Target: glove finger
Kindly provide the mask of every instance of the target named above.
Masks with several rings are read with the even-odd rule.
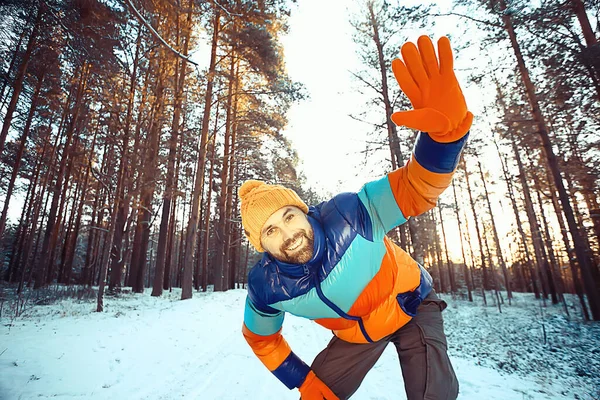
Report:
[[[405,65],[402,61],[398,59],[394,59],[392,62],[392,70],[397,81],[401,89],[410,100],[414,108],[420,108],[422,103],[421,94],[419,88],[412,78],[408,70]]]
[[[448,132],[451,128],[450,120],[444,115],[435,109],[429,108],[423,108],[415,110],[402,111],[392,114],[391,118],[394,123],[399,126],[404,126],[426,132],[431,133],[440,132]]]
[[[406,42],[401,48],[401,52],[406,66],[413,79],[420,89],[422,93],[427,93],[429,90],[429,79],[423,66],[417,47],[411,42]]]
[[[464,136],[470,129],[473,121],[474,117],[472,113],[468,111],[466,117],[456,129],[456,132],[461,135],[460,137]]]
[[[442,75],[453,74],[453,56],[451,47],[449,39],[443,35],[438,41],[438,49],[440,65],[440,71]]]
[[[426,71],[426,72],[431,80],[439,76],[439,69],[438,62],[433,45],[432,40],[426,35],[419,37],[418,42],[418,46],[422,61]]]
[[[430,133],[431,138],[439,143],[449,143],[454,142],[464,137],[469,130],[471,126],[473,119],[473,115],[471,112],[467,112],[467,114],[463,120],[456,129],[450,132],[444,134],[438,135]]]

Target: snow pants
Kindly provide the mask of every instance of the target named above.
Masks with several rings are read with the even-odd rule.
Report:
[[[367,373],[374,365],[390,342],[396,347],[402,371],[405,389],[408,400],[455,400],[458,394],[458,382],[447,353],[447,344],[443,326],[442,312],[448,305],[432,291],[417,309],[417,314],[409,323],[390,335],[374,343],[360,344],[346,342],[334,336],[328,345],[315,359],[311,367],[317,376],[342,400],[348,399],[357,390]]]

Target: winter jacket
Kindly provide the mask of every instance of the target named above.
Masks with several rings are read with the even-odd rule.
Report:
[[[378,180],[365,184],[358,193],[342,193],[325,202],[309,208],[308,219],[314,231],[314,253],[312,259],[304,265],[288,264],[275,259],[267,253],[249,272],[247,296],[244,315],[243,334],[254,352],[268,369],[290,389],[300,386],[311,369],[294,354],[281,334],[285,312],[310,319],[332,331],[340,339],[354,343],[373,342],[391,334],[407,323],[415,315],[417,307],[432,289],[432,278],[428,272],[385,235],[391,229],[434,207],[438,196],[449,185],[468,135],[453,143],[436,143],[425,133],[420,133],[409,163]]]

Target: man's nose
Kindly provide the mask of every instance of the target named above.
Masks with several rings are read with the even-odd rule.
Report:
[[[286,227],[282,227],[284,228],[281,228],[282,232],[282,238],[284,242],[294,237],[294,231],[291,229]]]

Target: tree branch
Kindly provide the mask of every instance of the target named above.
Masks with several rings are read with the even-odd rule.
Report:
[[[148,23],[134,6],[130,0],[124,0],[126,4],[127,4],[137,17],[142,24],[150,31],[153,36],[176,55],[182,59],[194,65],[199,66],[196,62],[192,61],[186,56],[182,54],[169,45],[152,26]]]
[[[361,81],[366,85],[376,91],[378,94],[383,95],[382,91],[377,88],[371,83],[369,82],[364,78],[357,74],[352,71],[348,70],[352,75]]]
[[[456,16],[468,19],[478,23],[486,25],[504,29],[504,26],[500,24],[495,23],[488,21],[480,20],[467,15],[462,14],[453,12],[448,12],[450,13],[440,14],[432,14],[432,16]]]
[[[215,4],[220,8],[226,13],[230,16],[236,16],[243,17],[243,15],[234,13],[232,13],[225,8],[219,3],[215,0],[213,0],[214,4]]]

